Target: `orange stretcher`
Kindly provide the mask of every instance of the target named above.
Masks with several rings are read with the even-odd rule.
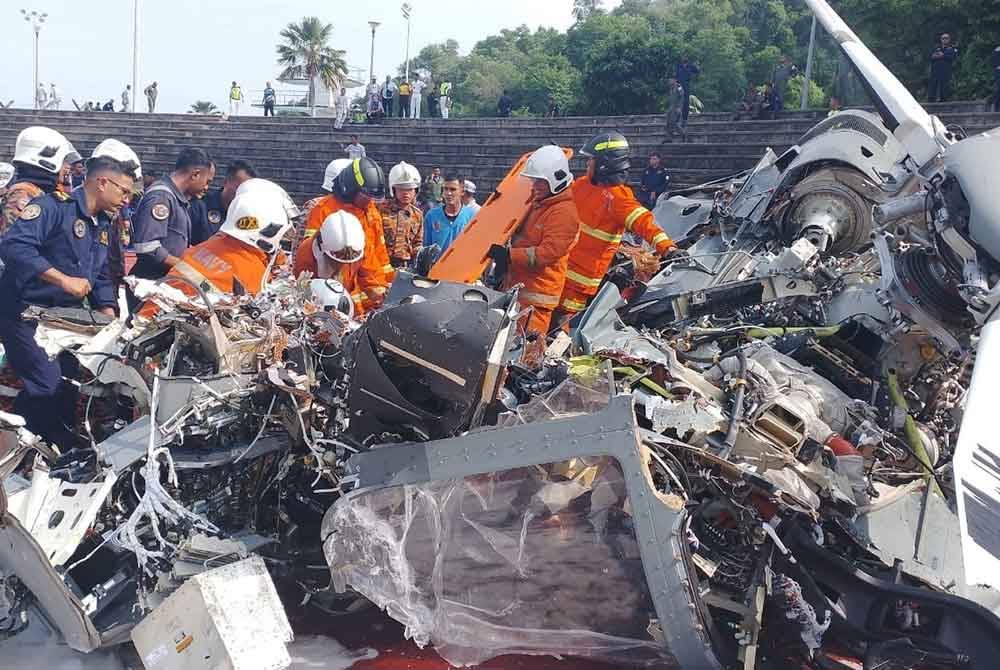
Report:
[[[429,279],[471,283],[477,281],[486,269],[490,261],[487,255],[492,244],[503,245],[509,241],[526,212],[531,198],[531,181],[519,175],[531,154],[525,153],[515,164],[472,220],[431,269]],[[573,157],[573,149],[563,147],[568,160]]]

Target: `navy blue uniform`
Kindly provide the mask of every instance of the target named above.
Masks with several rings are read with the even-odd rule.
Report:
[[[190,200],[179,192],[171,179],[167,177],[156,181],[147,189],[135,212],[132,235],[132,250],[139,256],[131,274],[142,278],[155,279],[165,276],[170,269],[163,263],[168,255],[180,257],[191,244]]]
[[[665,168],[662,165],[656,169],[648,165],[643,174],[637,198],[643,205],[649,209],[653,209],[659,196],[667,190],[667,185],[670,178]]]
[[[675,77],[680,84],[684,92],[682,112],[682,118],[685,123],[688,120],[690,108],[691,80],[700,73],[700,68],[692,62],[679,62],[676,67]]]
[[[194,246],[207,240],[218,232],[225,219],[227,210],[222,203],[222,189],[215,189],[210,191],[202,198],[195,198],[190,201],[191,235],[190,246]]]
[[[946,102],[950,94],[950,82],[954,64],[959,54],[958,48],[954,46],[943,47],[939,45],[934,48],[930,55],[930,75],[928,96],[929,102]]]
[[[65,307],[80,306],[82,301],[40,278],[41,273],[53,268],[70,277],[88,279],[92,288],[88,301],[92,309],[115,306],[114,288],[108,271],[108,251],[110,240],[110,220],[105,212],[92,217],[85,211],[85,191],[79,188],[71,195],[56,193],[35,198],[0,241],[0,257],[6,265],[6,271],[0,279],[0,337],[12,368],[25,385],[15,402],[15,411],[25,417],[29,429],[56,444],[64,443],[72,417],[72,392],[63,388],[60,364],[50,360],[34,339],[37,322],[21,320],[19,315],[29,305],[48,307]]]
[[[992,106],[991,108],[993,112],[1000,112],[1000,46],[997,46],[991,54],[991,58],[990,62],[996,82],[996,92],[992,101]]]

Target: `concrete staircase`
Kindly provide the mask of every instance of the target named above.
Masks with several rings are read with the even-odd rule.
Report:
[[[180,149],[190,146],[203,147],[220,165],[222,173],[230,161],[241,158],[254,163],[261,175],[281,183],[300,202],[319,193],[325,166],[331,159],[342,156],[352,134],[358,134],[368,153],[386,169],[402,159],[416,165],[424,175],[435,165],[475,181],[483,195],[492,190],[520,155],[548,142],[579,149],[596,131],[616,129],[627,136],[633,148],[633,183],[637,183],[650,151],[659,150],[664,156],[674,187],[699,183],[752,167],[767,146],[779,151],[795,144],[804,133],[826,115],[824,111],[788,112],[776,121],[731,121],[731,114],[712,113],[690,118],[686,143],[665,143],[665,123],[662,115],[606,117],[569,117],[558,119],[393,119],[381,125],[350,125],[341,130],[334,129],[329,119],[297,117],[240,117],[233,119],[192,115],[59,112],[0,109],[0,160],[9,160],[18,131],[30,125],[47,125],[64,133],[85,157],[103,138],[114,137],[129,144],[139,154],[146,172],[161,174],[169,172]],[[947,123],[961,126],[971,135],[1000,125],[1000,114],[985,113],[983,103],[946,103],[927,106]],[[572,168],[582,172],[584,162],[575,158]]]

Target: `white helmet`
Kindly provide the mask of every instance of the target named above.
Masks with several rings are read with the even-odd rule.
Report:
[[[279,194],[261,189],[241,194],[237,193],[228,210],[226,219],[220,228],[221,232],[269,254],[276,252],[279,248],[279,243],[292,226],[287,215],[285,204]]]
[[[52,173],[59,173],[67,157],[70,153],[75,151],[69,141],[60,133],[50,128],[39,126],[33,126],[25,129],[19,133],[16,141],[13,162],[37,167]]]
[[[332,160],[325,169],[324,178],[322,189],[328,192],[332,192],[333,188],[333,182],[343,169],[350,165],[353,161],[349,158],[340,158]]]
[[[547,145],[538,149],[530,156],[521,172],[521,176],[537,179],[543,179],[547,181],[552,194],[557,194],[569,187],[573,180],[573,176],[570,171],[568,161],[563,150],[555,145]]]
[[[477,192],[477,188],[475,183],[469,180],[464,181],[463,189],[464,193],[467,193],[474,196]]]
[[[352,319],[354,315],[354,305],[351,297],[341,282],[335,279],[314,279],[310,281],[311,292],[314,300],[323,311],[339,311]]]
[[[252,178],[238,185],[234,198],[244,194],[255,193],[260,193],[274,196],[280,199],[285,209],[287,217],[291,223],[302,216],[302,212],[289,195],[286,190],[276,183],[266,179],[258,178]]]
[[[101,142],[94,150],[91,156],[92,158],[101,157],[108,157],[117,160],[133,171],[135,179],[141,182],[142,178],[141,165],[137,154],[126,144],[116,139],[110,138]]]
[[[319,262],[322,254],[329,259],[344,264],[357,262],[363,258],[366,241],[364,230],[359,220],[353,214],[343,211],[338,211],[329,215],[324,221],[313,245],[313,254]]]
[[[417,189],[421,184],[421,176],[418,170],[413,166],[405,162],[401,162],[391,168],[388,179],[390,189],[397,187]]]
[[[5,188],[10,183],[14,176],[15,172],[15,168],[12,164],[4,162],[0,162],[0,189]]]

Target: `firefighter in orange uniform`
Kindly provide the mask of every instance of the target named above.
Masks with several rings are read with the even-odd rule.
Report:
[[[563,290],[570,253],[576,243],[581,224],[570,186],[574,180],[563,150],[557,146],[549,145],[536,150],[525,164],[520,176],[532,179],[532,196],[531,207],[520,223],[507,247],[493,246],[489,254],[498,264],[507,266],[507,273],[503,286],[504,291],[516,285],[523,285],[517,298],[522,308],[531,307],[532,311],[524,330],[546,336],[553,313],[557,307]]]
[[[570,255],[565,285],[555,319],[559,324],[586,308],[588,302],[596,293],[626,232],[634,233],[651,245],[660,256],[668,256],[677,246],[656,224],[652,213],[638,202],[627,182],[630,165],[628,141],[618,132],[606,132],[595,136],[580,152],[588,158],[587,175],[573,183],[572,193],[581,218],[580,239]]]
[[[247,293],[255,295],[261,291],[280,252],[280,241],[292,226],[286,206],[287,194],[277,185],[262,179],[254,179],[257,188],[241,188],[228,209],[227,216],[218,233],[202,243],[186,250],[179,261],[166,275],[166,282],[190,296],[196,295],[196,289],[185,282],[170,279],[180,277],[209,292],[235,293],[238,285]],[[153,317],[158,311],[156,304],[148,302],[140,310],[141,317]]]
[[[377,206],[386,196],[386,181],[384,173],[378,164],[366,157],[354,160],[337,175],[333,182],[332,194],[324,197],[310,210],[306,223],[304,237],[308,239],[316,235],[329,215],[338,211],[345,211],[355,216],[361,224],[364,231],[366,244],[358,273],[359,283],[365,287],[366,298],[363,305],[365,312],[376,308],[382,303],[396,272],[391,265],[383,234],[382,219]]]
[[[293,273],[297,278],[304,272],[309,272],[316,279],[338,281],[343,288],[343,292],[350,296],[353,306],[353,317],[362,318],[367,297],[359,272],[366,248],[366,237],[362,225],[354,215],[345,211],[338,211],[328,216],[321,226],[319,233],[302,241],[296,253],[293,266]]]

